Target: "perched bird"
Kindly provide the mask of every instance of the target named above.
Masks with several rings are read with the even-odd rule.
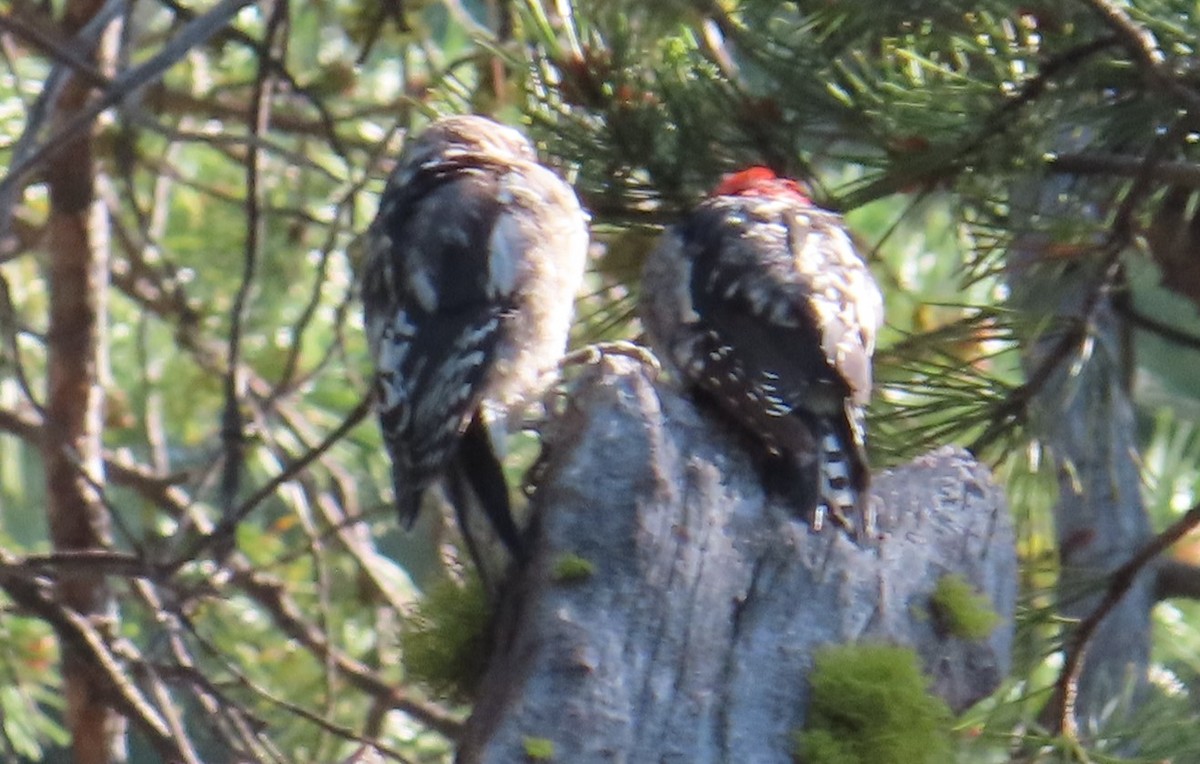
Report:
[[[582,281],[588,243],[587,220],[571,187],[537,161],[532,145],[518,131],[479,116],[454,116],[436,121],[407,144],[386,185],[377,215],[367,233],[367,254],[362,291],[366,331],[375,366],[376,399],[384,441],[391,458],[397,507],[402,521],[411,527],[427,489],[442,478],[465,537],[468,533],[464,513],[468,490],[478,499],[503,543],[517,553],[522,539],[510,512],[508,489],[488,431],[503,429],[545,386],[565,350],[575,295]]]
[[[874,532],[868,494],[869,472],[865,451],[864,410],[871,390],[871,357],[883,310],[882,297],[866,265],[855,250],[839,215],[815,207],[799,184],[760,166],[727,176],[714,192],[665,234],[646,264],[640,307],[650,344],[687,387],[712,403],[766,450],[769,475],[786,475],[787,492],[804,504],[817,531],[827,514],[859,538]]]

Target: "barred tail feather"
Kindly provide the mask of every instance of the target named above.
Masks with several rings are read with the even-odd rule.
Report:
[[[861,410],[855,410],[839,427],[833,422],[822,422],[820,441],[819,491],[821,505],[836,522],[860,539],[873,535],[875,523],[869,495],[869,475],[863,448]]]

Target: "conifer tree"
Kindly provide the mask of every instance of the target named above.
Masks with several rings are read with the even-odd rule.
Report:
[[[356,304],[365,230],[404,138],[442,114],[483,113],[530,136],[541,159],[573,184],[591,217],[592,259],[571,345],[640,340],[635,312],[642,266],[659,234],[730,171],[757,164],[806,183],[816,204],[843,214],[885,295],[888,319],[875,353],[876,392],[868,411],[872,465],[880,472],[950,444],[968,449],[1003,485],[1019,537],[1020,603],[1012,672],[997,692],[951,723],[935,707],[929,718],[966,762],[1004,757],[1193,759],[1200,621],[1195,526],[1200,520],[1200,316],[1200,104],[1195,3],[1183,0],[1000,1],[532,0],[72,2],[14,2],[0,10],[0,663],[0,746],[10,760],[44,760],[75,742],[97,761],[119,761],[126,735],[132,761],[263,761],[450,760],[488,653],[488,616],[448,517],[426,511],[411,536],[396,528],[387,463],[367,398],[369,367]],[[536,433],[516,442],[505,463],[511,482],[538,477]],[[63,296],[81,298],[86,356],[64,352]],[[596,574],[584,555],[556,560],[554,575],[565,585]],[[528,760],[552,757],[554,741],[532,732],[524,743]],[[90,531],[78,544],[62,535],[72,525]]]

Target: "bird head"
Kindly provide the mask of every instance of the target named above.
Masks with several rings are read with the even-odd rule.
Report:
[[[439,119],[431,124],[422,132],[408,141],[398,164],[403,168],[418,168],[429,162],[449,159],[455,157],[472,157],[499,162],[536,161],[536,155],[530,142],[517,130],[484,117],[475,115],[457,115]]]
[[[710,196],[749,196],[797,199],[806,203],[810,203],[810,198],[804,185],[792,179],[779,177],[769,168],[762,166],[755,166],[724,176],[712,192]]]

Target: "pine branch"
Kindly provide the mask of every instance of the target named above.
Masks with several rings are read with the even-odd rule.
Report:
[[[1078,685],[1089,643],[1104,619],[1120,602],[1133,585],[1141,572],[1171,546],[1200,525],[1200,504],[1196,504],[1174,523],[1144,546],[1130,559],[1111,574],[1104,597],[1091,614],[1079,623],[1073,631],[1065,650],[1063,667],[1055,684],[1053,695],[1041,715],[1042,723],[1051,729],[1060,731],[1070,739],[1078,739],[1079,731],[1075,711],[1075,703],[1078,693]]]
[[[1183,82],[1170,70],[1166,58],[1150,30],[1140,25],[1120,6],[1108,0],[1081,0],[1085,4],[1090,6],[1117,35],[1150,85],[1169,94],[1177,100],[1180,106],[1193,115],[1200,115],[1200,92]]]

